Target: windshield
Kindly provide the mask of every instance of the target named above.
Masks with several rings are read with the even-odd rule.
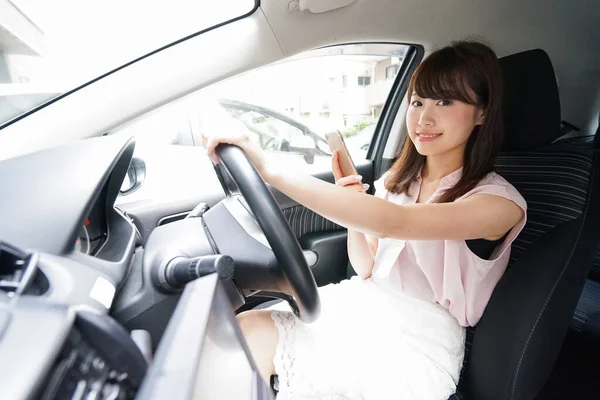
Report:
[[[0,125],[26,112],[47,101],[150,52],[187,36],[249,13],[254,8],[255,0],[177,0],[163,1],[131,0],[105,0],[101,2],[89,2],[78,0],[5,0],[0,26]]]

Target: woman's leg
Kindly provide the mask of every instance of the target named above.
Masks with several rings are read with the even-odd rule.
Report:
[[[279,336],[278,331],[272,319],[270,310],[256,310],[254,311],[248,311],[238,314],[236,318],[260,374],[267,384],[269,384],[271,375],[275,374],[273,361],[275,354]]]

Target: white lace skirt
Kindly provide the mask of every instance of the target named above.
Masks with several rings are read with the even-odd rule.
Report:
[[[464,354],[465,330],[448,311],[438,304],[431,303],[399,293],[389,293],[372,281],[356,278],[319,288],[323,312],[313,324],[304,324],[288,311],[283,311],[288,305],[282,304],[272,307],[271,315],[279,332],[279,339],[274,360],[275,371],[278,376],[278,400],[325,399],[369,400],[387,399],[446,400],[456,390]]]

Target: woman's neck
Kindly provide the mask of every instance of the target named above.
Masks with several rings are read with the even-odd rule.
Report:
[[[446,154],[427,156],[425,162],[421,175],[424,180],[429,181],[437,181],[457,170],[463,166],[463,153],[459,154]]]

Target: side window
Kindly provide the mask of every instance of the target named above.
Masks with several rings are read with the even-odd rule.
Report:
[[[267,112],[263,113],[251,109],[235,108],[227,108],[231,116],[243,122],[253,136],[254,140],[259,143],[262,148],[271,151],[289,151],[289,143],[304,136],[304,132],[300,128],[282,120],[273,115],[269,115]]]
[[[176,103],[162,108],[127,125],[121,129],[136,133],[138,145],[150,144],[201,146],[203,113],[211,112],[202,108],[202,101],[208,99],[220,105],[230,116],[243,122],[253,140],[284,166],[304,169],[313,172],[330,168],[331,151],[325,139],[325,133],[338,129],[342,133],[351,154],[355,161],[365,160],[377,123],[408,49],[407,45],[379,44],[337,46],[311,51],[241,75],[203,89]]]
[[[265,151],[283,153],[296,153],[301,154],[307,163],[312,164],[316,155],[323,156],[331,156],[331,151],[323,136],[313,131],[309,127],[290,116],[272,109],[238,101],[219,99],[220,103],[229,113],[233,117],[243,122],[252,137]]]
[[[345,45],[312,51],[233,78],[202,90],[202,95],[218,98],[221,104],[231,115],[240,120],[253,132],[252,137],[262,148],[270,152],[288,165],[299,166],[310,171],[316,171],[330,168],[331,151],[325,140],[325,134],[332,130],[340,130],[355,161],[365,160],[377,123],[408,49],[406,45],[372,44],[367,45]]]
[[[136,137],[136,147],[153,148],[159,148],[165,146],[179,146],[194,145],[191,135],[191,128],[188,114],[183,107],[181,102],[176,102],[156,110],[139,118],[135,119],[120,127],[113,133],[130,135]]]

